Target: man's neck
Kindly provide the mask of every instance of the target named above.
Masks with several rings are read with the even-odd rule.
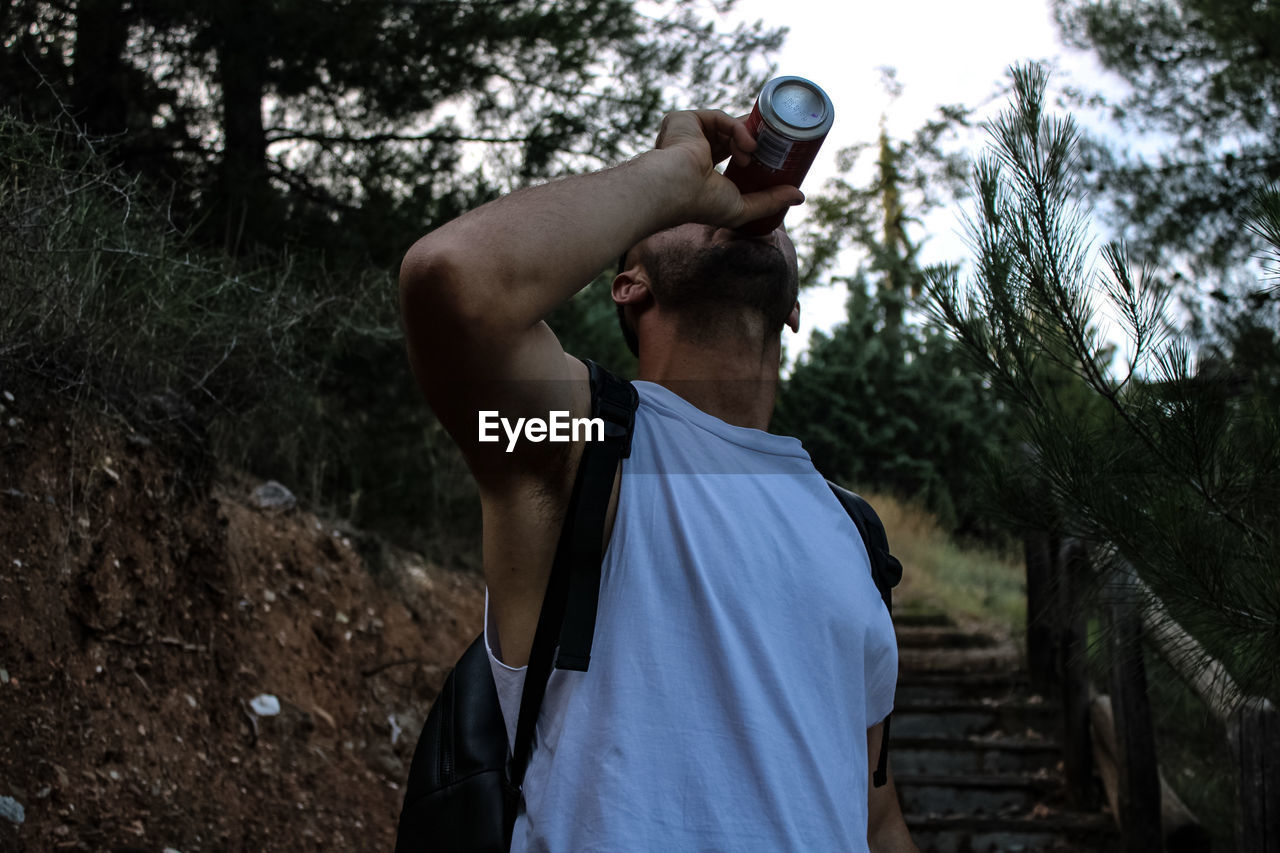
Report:
[[[762,348],[759,342],[740,338],[729,341],[694,342],[682,337],[666,341],[666,345],[652,348],[652,354],[642,352],[639,362],[638,379],[662,385],[702,411],[735,426],[767,430],[773,410],[779,380],[780,342],[775,339]]]

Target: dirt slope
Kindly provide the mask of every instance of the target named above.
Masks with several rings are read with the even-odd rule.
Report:
[[[451,664],[479,630],[483,597],[478,577],[430,565],[302,510],[261,510],[251,497],[257,481],[215,475],[208,460],[182,451],[182,438],[143,434],[107,417],[70,417],[63,405],[14,397],[0,413],[0,797],[11,797],[25,809],[22,824],[0,817],[0,850],[182,851],[390,850],[410,755],[423,717]],[[260,693],[278,697],[280,714],[260,717],[249,704]]]

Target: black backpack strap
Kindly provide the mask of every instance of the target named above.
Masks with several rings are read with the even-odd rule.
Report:
[[[585,662],[589,655],[598,598],[604,520],[619,459],[629,455],[631,434],[638,397],[630,383],[623,382],[591,361],[586,361],[591,379],[593,416],[605,420],[604,441],[586,441],[557,547],[532,646],[518,716],[515,742],[508,766],[506,793],[508,800],[506,836],[509,845],[520,800],[522,784],[532,750],[533,740],[557,645],[563,631],[571,625],[575,637],[586,636],[586,647],[577,647]]]
[[[857,527],[867,550],[874,582],[888,610],[892,614],[892,588],[900,582],[903,570],[900,561],[890,553],[886,535],[883,524],[870,504],[858,495],[828,480],[829,486]],[[891,715],[885,717],[880,752],[873,780],[875,787],[886,785],[888,747],[891,719]]]
[[[867,549],[876,586],[891,612],[891,590],[901,582],[903,568],[899,560],[891,554],[883,524],[875,511],[865,499],[855,493],[828,480],[827,483],[857,527]]]
[[[569,558],[571,562],[567,609],[561,630],[555,669],[586,672],[588,668],[598,607],[605,521],[619,460],[629,457],[638,394],[634,387],[593,362],[587,361],[590,374],[593,400],[592,414],[604,422],[603,441],[586,443],[593,453],[584,453],[580,467],[581,479],[592,491],[573,508],[572,529]]]

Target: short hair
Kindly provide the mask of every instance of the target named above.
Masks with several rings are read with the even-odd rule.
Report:
[[[627,321],[624,303],[615,303],[619,323],[623,336],[628,348],[635,357],[639,358],[639,341],[635,331]],[[630,252],[629,248],[619,257],[615,276],[625,271],[627,258]]]

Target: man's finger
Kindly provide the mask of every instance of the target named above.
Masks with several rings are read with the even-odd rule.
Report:
[[[714,162],[719,162],[732,155],[743,166],[746,161],[741,159],[743,155],[748,154],[756,148],[756,142],[747,129],[742,117],[733,117],[721,110],[703,110],[694,112],[711,147]]]
[[[755,151],[758,146],[757,140],[751,133],[744,122],[749,116],[740,116],[733,120],[733,130],[730,139],[730,155],[734,163],[740,167],[746,167],[751,161],[751,153]]]
[[[735,121],[735,129],[734,140],[740,149],[748,153],[754,151],[757,147],[757,141],[748,128],[746,122],[750,114],[738,117]]]
[[[804,201],[804,195],[798,188],[787,185],[779,185],[742,196],[743,206],[739,221],[734,223],[734,227],[766,217],[774,215],[792,206],[798,205]]]

